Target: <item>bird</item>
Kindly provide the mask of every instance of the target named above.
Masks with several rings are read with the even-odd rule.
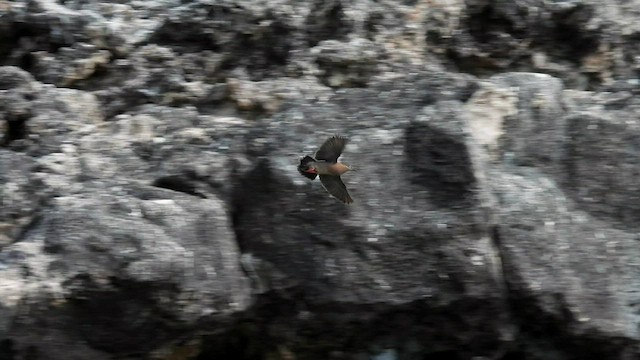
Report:
[[[304,176],[313,181],[318,175],[322,185],[329,194],[346,204],[352,204],[353,200],[348,192],[346,186],[342,181],[340,176],[345,173],[354,169],[350,166],[336,161],[343,151],[348,140],[347,138],[338,135],[328,138],[315,153],[315,158],[307,155],[301,159],[297,170]]]

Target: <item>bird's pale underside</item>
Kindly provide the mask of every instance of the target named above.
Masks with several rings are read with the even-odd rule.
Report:
[[[300,160],[298,168],[299,172],[304,176],[312,180],[319,176],[321,182],[326,191],[336,198],[349,205],[353,200],[349,194],[345,184],[341,180],[341,175],[352,169],[349,166],[337,161],[343,150],[348,140],[340,136],[333,136],[325,141],[315,153],[315,158],[307,156]]]

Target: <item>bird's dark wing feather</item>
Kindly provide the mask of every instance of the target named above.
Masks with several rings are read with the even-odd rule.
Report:
[[[353,203],[353,201],[349,194],[345,185],[341,180],[340,176],[320,175],[319,177],[321,182],[323,186],[330,194],[343,202],[348,204]]]
[[[324,160],[327,162],[333,163],[337,162],[337,159],[341,154],[348,140],[349,139],[339,136],[333,136],[325,141],[316,153],[315,158],[319,160]]]
[[[314,180],[317,176],[317,174],[310,173],[302,171],[300,171],[300,175],[301,174],[307,178],[311,180]]]

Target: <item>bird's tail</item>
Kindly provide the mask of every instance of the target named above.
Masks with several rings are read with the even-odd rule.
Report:
[[[312,162],[315,162],[316,160],[310,156],[306,156],[300,160],[300,164],[298,166],[298,171],[304,176],[312,180],[316,178],[317,174],[313,174],[306,171],[310,168],[308,164]]]

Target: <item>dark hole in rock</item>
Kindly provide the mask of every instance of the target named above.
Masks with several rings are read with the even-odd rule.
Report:
[[[0,359],[4,359],[11,360],[15,359],[16,355],[14,347],[14,341],[10,339],[2,339],[4,340],[0,340]]]
[[[27,133],[26,118],[18,118],[10,121],[6,121],[5,133],[3,139],[3,144],[6,146],[12,142],[16,140],[23,139],[26,137]]]
[[[156,187],[167,189],[184,193],[202,198],[206,198],[206,196],[198,191],[197,186],[194,180],[184,175],[170,175],[168,176],[160,177],[151,184]]]
[[[19,67],[27,71],[29,71],[33,70],[35,65],[35,61],[34,57],[31,53],[27,53],[20,56],[20,58],[18,64]]]

